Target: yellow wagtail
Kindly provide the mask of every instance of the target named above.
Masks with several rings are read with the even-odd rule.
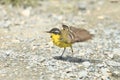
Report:
[[[72,44],[77,42],[81,42],[91,39],[93,35],[88,32],[87,30],[73,27],[70,26],[69,28],[68,26],[63,24],[62,27],[64,28],[61,30],[57,28],[53,28],[49,31],[47,31],[47,33],[51,33],[51,37],[54,44],[59,47],[62,48],[64,48],[63,53],[62,51],[61,57],[62,57],[66,49],[66,47],[70,47],[73,54],[73,51]]]

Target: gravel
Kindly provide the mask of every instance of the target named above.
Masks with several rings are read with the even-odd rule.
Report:
[[[120,18],[119,1],[114,3],[114,2],[103,0],[98,1],[94,0],[78,1],[80,0],[71,1],[68,5],[68,0],[59,1],[49,0],[51,1],[44,0],[40,2],[40,6],[33,8],[34,7],[22,8],[17,8],[10,6],[0,5],[0,61],[0,80],[120,80],[120,26]],[[58,47],[54,46],[50,40],[50,35],[43,32],[49,30],[54,27],[61,28],[62,22],[68,25],[87,29],[90,33],[94,34],[93,39],[86,42],[76,43],[73,46],[74,52],[73,56],[69,48],[68,47],[62,59],[60,57],[62,50]]]

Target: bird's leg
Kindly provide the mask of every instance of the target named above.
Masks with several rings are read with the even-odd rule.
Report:
[[[73,57],[73,50],[72,46],[70,46],[72,54]]]
[[[66,49],[65,47],[60,57],[62,58],[63,55]]]

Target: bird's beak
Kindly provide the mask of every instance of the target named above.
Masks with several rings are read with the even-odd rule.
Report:
[[[45,33],[50,33],[50,31],[45,31]]]

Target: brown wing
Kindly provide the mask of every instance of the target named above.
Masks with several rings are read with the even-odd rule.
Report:
[[[68,27],[68,26],[64,24],[62,25],[63,29],[61,31],[61,35],[62,33],[61,38],[62,40],[63,38],[64,42],[70,43],[81,42],[91,39],[93,35],[88,32],[87,30],[73,27]]]
[[[91,39],[93,35],[88,32],[87,30],[73,27],[69,27],[70,33],[69,34],[74,36],[74,38],[72,38],[71,42],[73,43],[77,42],[81,42]]]

